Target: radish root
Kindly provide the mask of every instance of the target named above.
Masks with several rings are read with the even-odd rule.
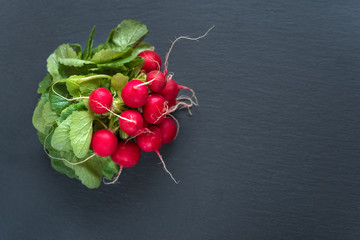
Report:
[[[173,41],[169,50],[166,55],[165,60],[164,66],[165,68],[165,72],[164,70],[165,75],[167,75],[168,61],[168,59],[173,47],[174,47],[175,43],[181,39],[185,39],[189,40],[196,41],[200,39],[205,37],[215,26],[215,25],[210,28],[202,35],[198,37],[194,38],[186,36],[181,36],[177,38]]]
[[[156,152],[161,161],[163,165],[164,170],[167,172],[175,183],[177,184],[181,181],[177,181],[173,176],[171,172],[167,169],[164,161],[161,155],[157,149]]]
[[[108,182],[106,182],[104,177],[103,181],[104,183],[105,184],[107,185],[114,184],[118,181],[119,177],[121,174],[123,167],[124,166],[120,166],[120,167],[119,171],[117,175],[113,180],[114,181]]]

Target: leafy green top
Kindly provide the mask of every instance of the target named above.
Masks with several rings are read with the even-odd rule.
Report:
[[[148,43],[142,42],[148,32],[147,26],[135,20],[124,20],[114,29],[110,33],[105,43],[93,47],[93,37],[95,33],[95,26],[91,32],[83,51],[81,46],[77,44],[62,44],[47,58],[47,75],[39,84],[38,92],[41,97],[35,109],[32,120],[34,126],[38,132],[39,139],[48,153],[51,160],[51,164],[54,169],[72,178],[79,179],[87,188],[96,188],[100,186],[102,177],[112,178],[119,170],[109,157],[102,157],[96,156],[81,164],[76,165],[70,164],[82,161],[94,154],[90,147],[91,139],[94,131],[105,128],[112,128],[121,138],[129,137],[118,130],[118,123],[111,114],[107,113],[101,115],[93,113],[89,108],[87,99],[78,97],[87,97],[95,88],[104,87],[110,90],[114,96],[113,111],[119,114],[127,108],[120,97],[123,86],[130,80],[135,78],[143,80],[140,70],[144,63],[142,58],[136,56],[141,52],[153,48]]]

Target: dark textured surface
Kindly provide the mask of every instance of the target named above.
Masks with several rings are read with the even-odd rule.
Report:
[[[0,97],[2,117],[1,124],[0,199],[0,239],[257,239],[360,239],[360,127],[360,4],[356,1],[257,1],[252,0],[219,2],[211,1],[108,1],[15,1],[2,1],[0,12],[0,68],[3,93]],[[84,44],[93,25],[97,25],[96,44],[105,40],[110,29],[126,18],[135,18],[148,25],[150,32],[146,40],[156,46],[163,57],[175,36],[185,35],[198,36],[215,23],[215,29],[205,38],[198,42],[181,41],[174,47],[169,66],[177,81],[196,90],[200,103],[191,117],[184,111],[176,114],[181,124],[181,130],[177,140],[161,150],[170,170],[181,182],[176,186],[159,165],[155,153],[144,154],[139,165],[124,172],[119,184],[94,190],[85,189],[80,183],[54,171],[39,142],[31,123],[32,113],[38,98],[36,92],[37,84],[45,74],[47,56],[61,43],[68,42]]]

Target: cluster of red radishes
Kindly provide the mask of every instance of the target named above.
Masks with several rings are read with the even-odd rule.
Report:
[[[140,149],[146,152],[156,152],[161,160],[165,169],[175,181],[171,174],[166,168],[165,164],[158,150],[164,143],[168,143],[174,140],[177,135],[179,127],[176,119],[170,114],[180,108],[196,105],[196,99],[186,96],[178,97],[178,92],[182,89],[190,90],[195,98],[193,90],[177,84],[167,73],[166,64],[164,73],[160,71],[162,62],[160,56],[154,51],[147,50],[140,53],[139,56],[144,58],[144,65],[141,70],[146,74],[146,82],[134,79],[129,81],[124,87],[121,92],[121,97],[124,103],[131,109],[123,111],[120,115],[116,115],[119,119],[119,128],[124,132],[137,141],[128,140],[118,140],[112,129],[102,129],[95,132],[92,137],[91,146],[95,154],[104,157],[110,156],[112,160],[120,166],[118,177],[123,167],[132,167],[136,165],[140,158]],[[98,88],[93,91],[89,97],[89,107],[94,113],[103,114],[109,111],[115,114],[111,110],[113,99],[111,92],[105,88]],[[189,100],[188,104],[179,100]]]

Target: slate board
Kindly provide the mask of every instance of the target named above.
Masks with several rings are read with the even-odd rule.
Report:
[[[360,107],[360,6],[358,1],[256,1],[251,0],[209,1],[73,1],[16,0],[2,2],[0,13],[0,57],[2,118],[1,123],[0,200],[0,239],[237,239],[360,239],[360,147]],[[46,58],[59,45],[65,42],[85,44],[92,26],[96,24],[95,44],[103,42],[109,31],[122,20],[130,18],[137,19],[148,25],[150,32],[146,40],[155,46],[160,55],[164,56],[174,38],[182,35],[199,36],[214,24],[216,26],[207,37],[197,42],[183,40],[177,43],[170,57],[169,68],[178,82],[195,89],[200,103],[191,116],[185,111],[175,113],[181,124],[180,134],[175,142],[160,150],[168,167],[181,182],[176,186],[163,170],[155,154],[144,154],[138,166],[124,171],[119,184],[94,190],[85,189],[80,183],[54,171],[38,140],[31,122],[32,113],[38,98],[36,91],[38,83],[46,73]]]

